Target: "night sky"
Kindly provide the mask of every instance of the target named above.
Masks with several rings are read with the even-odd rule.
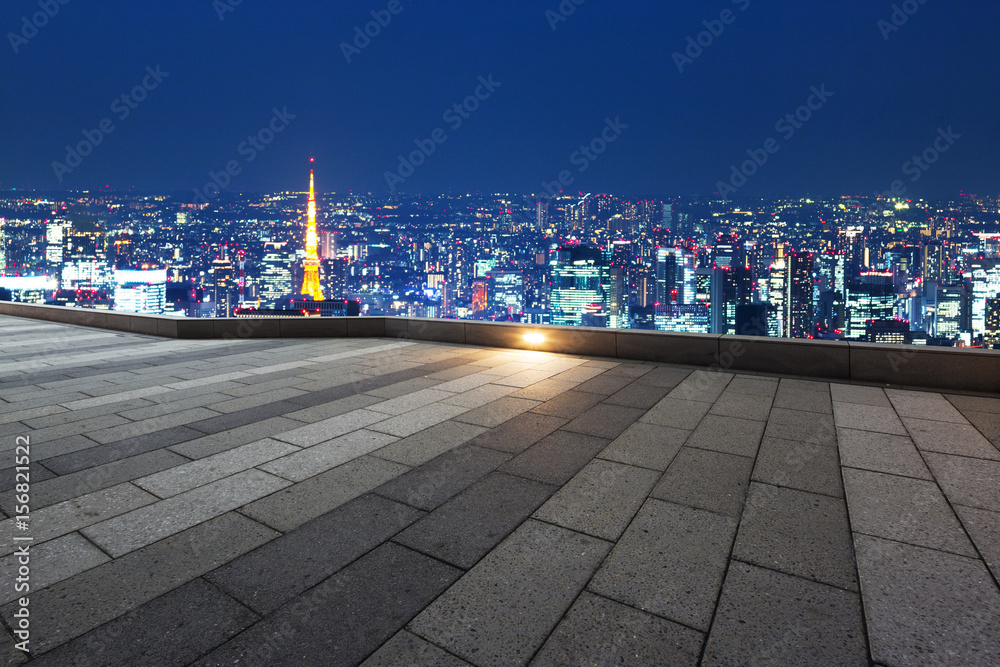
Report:
[[[24,30],[22,18],[40,12],[38,0],[5,0],[0,10],[2,84],[0,100],[0,189],[128,189],[190,193],[232,162],[238,167],[228,191],[273,191],[305,188],[309,155],[316,156],[317,185],[322,191],[388,193],[386,171],[399,172],[399,156],[417,151],[416,140],[429,140],[436,150],[396,188],[406,193],[541,192],[565,170],[574,180],[566,189],[658,198],[712,194],[736,165],[773,138],[778,148],[739,191],[739,196],[829,196],[883,192],[898,178],[911,196],[953,197],[961,191],[995,195],[1000,154],[999,4],[989,1],[908,0],[892,25],[893,2],[875,0],[715,0],[708,2],[563,0],[560,14],[560,0],[395,0],[300,0],[284,3],[254,0],[177,0],[154,2],[65,0],[43,28]],[[809,101],[812,86],[832,93],[792,135],[776,122]],[[950,128],[958,137],[928,170],[905,164]],[[66,146],[84,142],[84,129],[102,141],[59,181],[52,162],[68,164]],[[374,11],[392,19],[364,49],[343,53]],[[275,109],[296,116],[260,151],[243,142],[272,122]],[[676,59],[707,26],[722,32],[699,54],[678,66]],[[616,140],[592,160],[574,152],[603,134]],[[444,113],[478,91],[485,98],[468,117]],[[134,109],[119,100],[145,81],[151,89]],[[146,67],[169,73],[158,84]],[[478,80],[491,78],[500,85],[490,92]],[[605,132],[608,119],[628,126]],[[109,134],[98,129],[105,118],[115,127]]]

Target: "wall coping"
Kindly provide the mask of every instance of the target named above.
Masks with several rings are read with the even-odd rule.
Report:
[[[824,341],[678,333],[453,320],[383,317],[339,318],[187,319],[7,302],[0,302],[0,315],[178,339],[242,339],[324,337],[384,337],[678,364],[727,371],[745,371],[850,382],[990,393],[1000,393],[1000,351],[950,348],[886,345],[840,341]],[[527,333],[543,334],[545,342],[531,343],[524,339]]]

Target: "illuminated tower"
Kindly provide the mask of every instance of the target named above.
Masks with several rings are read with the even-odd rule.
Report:
[[[324,297],[320,284],[319,272],[320,262],[318,255],[318,237],[316,223],[316,205],[313,170],[310,170],[310,189],[308,205],[308,223],[305,247],[306,256],[304,262],[304,278],[301,293],[317,301],[323,301]]]

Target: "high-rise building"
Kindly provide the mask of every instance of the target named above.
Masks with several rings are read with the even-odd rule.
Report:
[[[996,298],[987,300],[986,315],[984,338],[984,346],[988,348],[1000,349],[1000,295]]]
[[[523,312],[525,303],[525,277],[522,271],[495,271],[491,273],[492,279],[492,290],[491,297],[494,307],[505,310],[512,315],[518,315]]]
[[[985,331],[986,317],[986,301],[1000,296],[1000,260],[994,259],[975,259],[970,262],[969,266],[972,282],[972,327],[974,336],[979,336]]]
[[[971,333],[971,326],[970,293],[965,284],[949,285],[937,285],[932,282],[931,286],[935,292],[935,296],[932,326],[930,334],[937,338],[952,340],[957,340],[964,334]]]
[[[57,219],[48,222],[46,226],[46,259],[50,272],[55,275],[59,275],[61,271],[64,255],[64,243],[67,224],[64,220]]]
[[[91,223],[77,222],[65,230],[63,244],[63,255],[61,271],[61,289],[101,290],[105,289],[109,291],[116,286],[111,266],[108,261],[106,250],[106,235]]]
[[[5,218],[0,217],[0,276],[3,276],[6,272],[6,239],[4,230],[4,226],[6,221]]]
[[[161,315],[165,312],[166,298],[167,270],[119,270],[114,273],[115,286],[114,299],[114,310],[118,311],[157,315]]]
[[[267,242],[265,246],[264,255],[261,262],[260,283],[260,299],[262,308],[276,308],[279,300],[292,296],[292,256],[285,248],[285,244]]]
[[[318,254],[318,238],[316,222],[317,209],[315,195],[314,172],[310,169],[310,186],[308,202],[308,215],[305,246],[305,258],[303,262],[303,285],[301,293],[316,301],[323,301],[324,297],[320,282],[320,262]]]
[[[879,321],[886,322],[895,320],[895,292],[892,273],[867,272],[860,275],[858,280],[851,283],[848,288],[847,311],[848,309],[847,338],[855,340],[865,340],[868,336],[868,322]]]
[[[220,258],[213,261],[211,271],[212,279],[211,283],[212,295],[216,310],[216,317],[224,318],[231,317],[236,306],[235,298],[236,284],[234,277],[234,269],[232,264],[227,258]]]
[[[550,306],[551,316],[550,320],[552,325],[580,326],[585,308],[592,309],[594,304],[608,305],[608,296],[609,268],[600,251],[583,245],[558,248],[552,255],[549,270],[551,287]]]
[[[802,338],[811,337],[814,331],[813,274],[813,255],[809,253],[792,253],[786,257],[788,276],[786,282],[788,293],[786,304],[787,309],[788,337],[793,338]]]

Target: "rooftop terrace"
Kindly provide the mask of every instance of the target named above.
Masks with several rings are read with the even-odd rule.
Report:
[[[1000,665],[1000,396],[907,390],[657,363],[385,338],[177,340],[0,316],[0,653],[7,664],[58,665],[471,665],[559,664]],[[17,537],[31,536],[31,659],[15,649]],[[17,437],[31,438],[30,529],[19,531],[13,518]]]

